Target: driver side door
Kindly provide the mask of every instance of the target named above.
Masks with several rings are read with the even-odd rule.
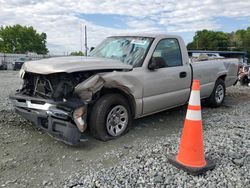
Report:
[[[155,49],[151,59],[158,61],[159,68],[152,70],[147,69],[145,74],[144,79],[143,104],[143,115],[154,113],[160,111],[185,104],[188,100],[190,92],[191,82],[191,67],[188,65],[183,65],[181,48],[180,48],[178,40],[174,38],[167,38],[159,41]]]

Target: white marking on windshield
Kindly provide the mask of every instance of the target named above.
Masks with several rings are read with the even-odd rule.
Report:
[[[147,41],[143,40],[133,39],[131,42],[131,44],[144,45],[146,45]]]

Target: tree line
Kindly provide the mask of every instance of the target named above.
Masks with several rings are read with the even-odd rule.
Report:
[[[46,42],[47,37],[46,33],[39,33],[32,27],[22,26],[18,24],[17,25],[9,26],[5,26],[7,27],[1,26],[0,29],[0,52],[9,53],[21,53],[34,52],[38,54],[47,54],[48,50],[46,46],[47,40]]]
[[[197,50],[195,49],[204,50],[211,50],[220,51],[218,50],[225,51],[229,50],[236,51],[247,51],[249,59],[250,57],[250,26],[246,29],[238,30],[234,32],[228,33],[223,32],[219,31],[202,30],[196,32],[194,38],[193,36],[193,41],[188,44],[187,47],[190,50]]]
[[[42,32],[43,33],[38,33],[32,26],[28,27],[17,24],[12,26],[0,26],[0,52],[9,53],[21,53],[34,52],[38,54],[47,54],[49,51],[46,45],[47,43],[47,37],[46,33]],[[219,50],[223,51],[227,50],[238,51],[247,51],[249,59],[250,57],[250,26],[246,29],[238,30],[235,32],[227,33],[220,31],[202,30],[196,32],[192,42],[187,45],[188,50],[197,50],[195,49],[204,50],[213,50],[217,51]],[[71,53],[71,55],[84,55],[84,53],[80,51],[76,51]]]
[[[10,26],[1,26],[0,29],[0,52],[3,53],[22,53],[33,52],[39,54],[47,54],[49,51],[46,45],[47,45],[47,34],[43,32],[42,33],[38,33],[32,26],[28,27],[17,24],[16,25]],[[84,54],[83,52],[79,51],[75,51],[70,53],[70,55],[79,56],[83,56]]]

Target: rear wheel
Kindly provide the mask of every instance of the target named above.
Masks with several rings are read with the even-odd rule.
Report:
[[[226,88],[225,85],[224,80],[220,79],[218,79],[215,84],[215,86],[212,93],[209,98],[206,99],[207,104],[212,107],[217,107],[221,106],[221,105],[224,101],[226,92]]]
[[[127,101],[122,95],[118,94],[108,94],[103,96],[94,104],[90,116],[90,130],[93,136],[98,139],[104,141],[110,140],[120,136],[126,133],[129,129],[131,125],[132,119],[130,107]]]

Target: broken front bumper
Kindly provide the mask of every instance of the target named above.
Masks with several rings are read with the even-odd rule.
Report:
[[[18,94],[14,94],[16,95],[9,96],[14,106],[16,112],[26,119],[31,122],[36,126],[46,131],[51,135],[57,139],[66,143],[72,145],[78,144],[83,136],[74,122],[72,115],[72,111],[77,108],[78,105],[84,105],[78,102],[70,103],[65,102],[57,103],[51,100],[39,99],[31,97]]]

